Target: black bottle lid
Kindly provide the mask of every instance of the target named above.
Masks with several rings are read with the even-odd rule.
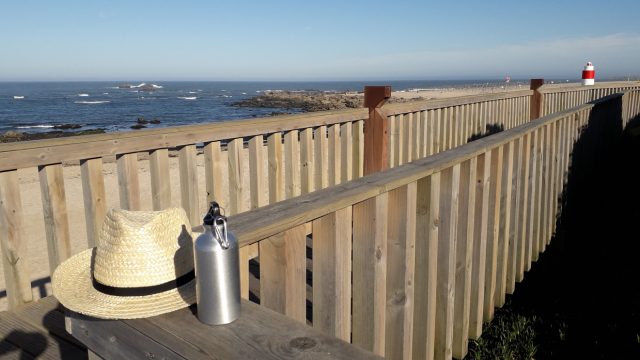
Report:
[[[207,214],[205,216],[203,220],[204,224],[204,225],[208,225],[210,226],[214,225],[214,221],[217,217],[221,216],[220,209],[221,209],[218,203],[214,201],[210,202],[210,207]]]

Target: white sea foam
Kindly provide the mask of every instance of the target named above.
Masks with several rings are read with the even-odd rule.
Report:
[[[188,93],[193,94],[198,93],[194,91],[193,91]]]
[[[178,97],[178,99],[193,100],[197,99],[197,97]]]
[[[108,103],[111,101],[76,101],[73,103],[82,104],[97,104],[104,103]]]
[[[141,87],[147,85],[149,84],[146,83],[142,83],[136,86],[137,85],[131,85],[131,88],[136,88]],[[163,88],[163,86],[161,86],[154,84],[150,84],[148,85],[152,85],[155,88]]]
[[[242,94],[244,95],[247,94],[243,92]]]
[[[76,96],[83,97],[87,97],[90,95],[86,94],[79,94]]]
[[[107,93],[102,93],[105,94],[109,94]]]
[[[37,128],[52,128],[55,126],[51,125],[37,125],[33,126],[17,126],[16,128],[22,129]]]
[[[25,97],[23,96],[14,96],[14,99],[22,99]]]

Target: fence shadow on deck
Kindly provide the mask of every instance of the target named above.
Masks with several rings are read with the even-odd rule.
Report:
[[[562,209],[556,233],[549,246],[525,277],[523,283],[518,283],[513,295],[508,295],[506,308],[530,319],[536,317],[534,328],[537,335],[534,342],[538,347],[535,359],[640,359],[640,287],[636,284],[640,276],[640,268],[637,264],[640,253],[640,190],[640,138],[629,135],[627,130],[640,126],[640,116],[631,120],[624,130],[620,119],[607,119],[617,125],[605,127],[595,122],[593,114],[575,146],[567,184],[558,202]],[[596,140],[603,137],[609,139],[608,143]],[[613,105],[622,108],[621,99]],[[601,149],[607,149],[597,156]]]

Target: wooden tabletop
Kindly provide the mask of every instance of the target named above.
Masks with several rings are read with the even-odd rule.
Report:
[[[106,359],[246,359],[381,359],[383,358],[261,306],[242,299],[242,316],[231,324],[219,326],[206,325],[198,321],[196,315],[197,310],[195,305],[178,311],[150,318],[130,320],[103,320],[71,312],[72,335],[96,354]]]

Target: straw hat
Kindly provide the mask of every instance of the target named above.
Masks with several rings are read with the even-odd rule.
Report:
[[[186,307],[196,302],[193,245],[190,223],[184,210],[177,206],[161,211],[128,211],[115,208],[108,211],[101,230],[97,246],[77,254],[60,264],[54,273],[52,279],[53,295],[68,309],[83,314],[106,319],[128,319],[149,317],[169,312]]]

